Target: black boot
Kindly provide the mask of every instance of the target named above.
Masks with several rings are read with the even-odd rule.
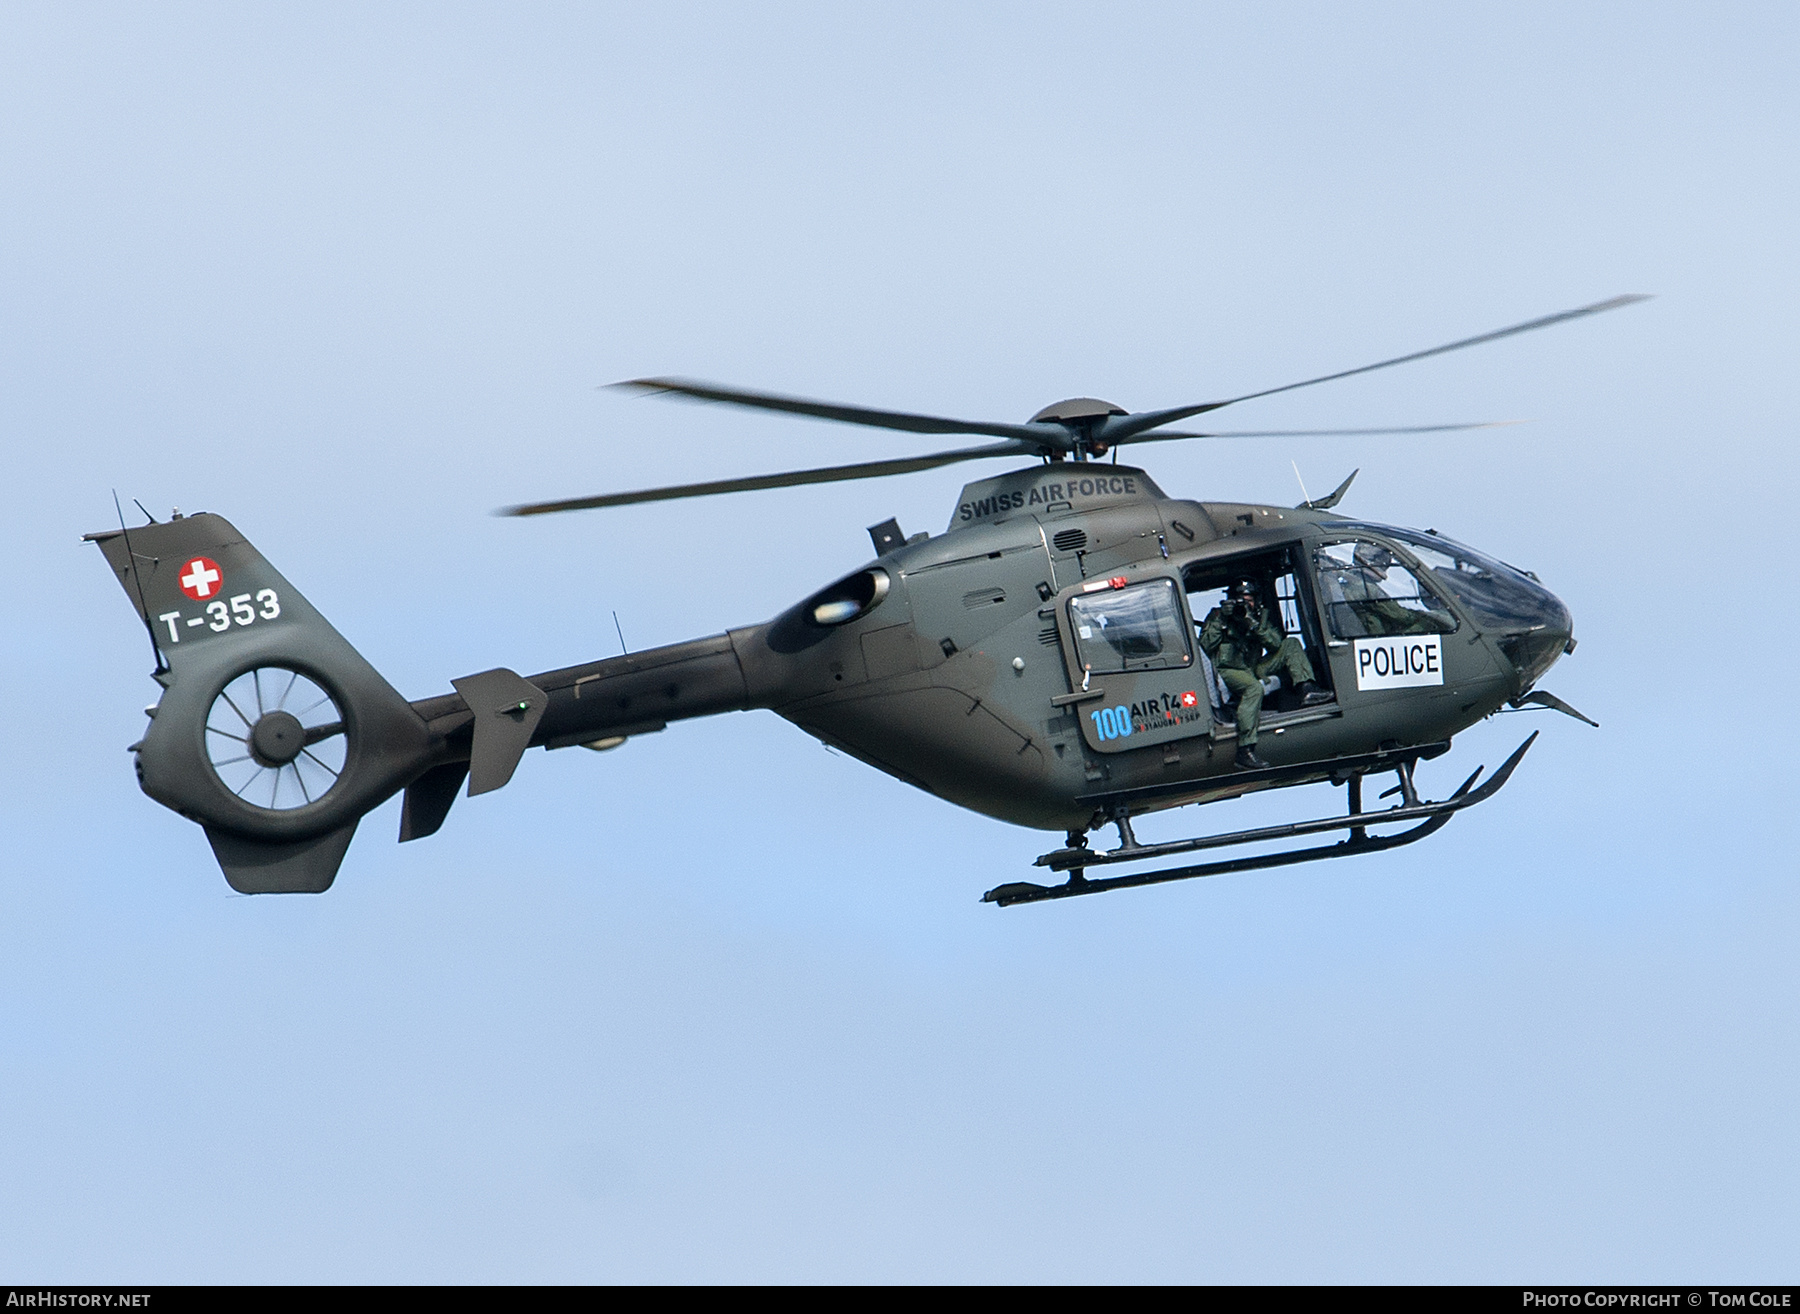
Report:
[[[1313,681],[1305,681],[1296,686],[1296,692],[1302,695],[1301,707],[1309,707],[1319,705],[1332,700],[1332,695]]]
[[[1266,769],[1269,765],[1257,756],[1254,750],[1254,746],[1239,747],[1236,753],[1235,760],[1236,766],[1243,769]]]

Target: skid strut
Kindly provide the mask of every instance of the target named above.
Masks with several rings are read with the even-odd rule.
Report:
[[[1478,768],[1447,800],[1421,801],[1413,786],[1410,760],[1397,767],[1399,804],[1383,811],[1365,812],[1361,806],[1361,775],[1350,776],[1347,815],[1144,846],[1135,842],[1127,815],[1114,816],[1121,833],[1121,848],[1097,853],[1087,848],[1084,835],[1071,831],[1069,846],[1037,858],[1035,865],[1069,873],[1067,883],[1053,887],[1018,881],[993,888],[981,900],[1005,906],[1242,871],[1257,870],[1387,850],[1416,842],[1442,828],[1456,813],[1492,798],[1506,783],[1537,736],[1534,731],[1483,785],[1474,787],[1484,768]],[[1295,838],[1347,829],[1349,837],[1335,843],[1254,856],[1096,879],[1086,877],[1090,868],[1218,848]],[[1409,828],[1393,835],[1369,836],[1368,827],[1409,823]]]

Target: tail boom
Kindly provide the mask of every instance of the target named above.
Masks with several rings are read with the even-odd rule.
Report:
[[[401,834],[402,842],[432,835],[442,824],[466,774],[471,797],[507,784],[524,750],[530,747],[559,748],[660,731],[670,722],[754,707],[738,646],[751,631],[738,631],[524,677],[502,668],[453,681],[456,693],[415,701],[411,706],[426,726],[433,742],[433,764],[408,787]]]
[[[203,513],[137,529],[91,534],[155,642],[161,695],[144,738],[133,746],[140,785],[150,797],[203,826],[229,882],[241,892],[319,892],[330,886],[361,816],[405,788],[400,839],[421,838],[438,830],[467,777],[471,796],[506,785],[527,746],[561,747],[659,730],[672,721],[767,704],[753,696],[741,655],[762,626],[524,677],[502,668],[454,680],[454,693],[408,703],[223,517]],[[324,693],[308,710],[285,703],[295,687]],[[321,744],[340,739],[341,767],[334,768]]]

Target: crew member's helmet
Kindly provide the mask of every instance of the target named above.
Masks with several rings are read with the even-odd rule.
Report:
[[[1254,581],[1246,579],[1241,579],[1231,583],[1227,590],[1227,597],[1234,600],[1241,599],[1247,601],[1256,601],[1256,589]]]
[[[1386,548],[1377,544],[1359,543],[1354,550],[1354,560],[1361,566],[1374,571],[1384,572],[1395,565],[1395,559],[1392,553]]]

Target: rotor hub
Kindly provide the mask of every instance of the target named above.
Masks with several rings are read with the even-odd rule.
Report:
[[[1045,407],[1031,417],[1031,423],[1077,423],[1085,421],[1090,423],[1111,416],[1123,416],[1130,413],[1116,404],[1101,399],[1084,397],[1067,399]]]
[[[251,729],[250,742],[251,753],[258,764],[264,767],[279,768],[293,762],[305,747],[306,732],[299,718],[285,711],[277,710],[262,715]]]

